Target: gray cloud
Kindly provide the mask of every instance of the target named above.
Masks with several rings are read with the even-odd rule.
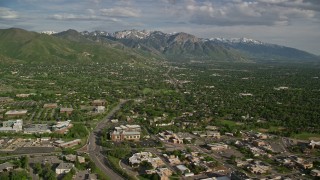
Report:
[[[100,18],[96,16],[92,15],[79,15],[67,13],[63,13],[61,14],[55,14],[48,17],[49,19],[58,20],[72,21],[75,20],[81,21],[84,20],[82,21],[95,20],[100,20]]]
[[[4,7],[0,7],[0,19],[4,19],[6,20],[13,19],[17,19],[19,17],[17,12],[12,10],[9,8]]]
[[[140,15],[140,10],[129,7],[112,7],[114,8],[110,8],[100,9],[101,15],[105,16],[114,17],[139,17]]]
[[[242,0],[237,0],[229,1],[223,5],[216,3],[205,1],[201,3],[192,0],[185,4],[186,14],[189,14],[189,22],[196,24],[219,25],[225,26],[246,25],[264,25],[268,26],[273,25],[288,25],[295,21],[298,18],[307,19],[311,19],[316,17],[317,12],[309,8],[305,8],[311,3],[303,3],[303,0],[290,1],[291,3],[287,0],[259,0],[255,2],[250,2]]]

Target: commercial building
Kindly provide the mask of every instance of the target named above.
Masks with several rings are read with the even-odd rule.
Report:
[[[27,110],[11,110],[9,111],[8,111],[4,114],[8,117],[14,117],[23,116],[27,114]]]
[[[51,133],[51,131],[48,125],[46,124],[34,124],[24,127],[24,133],[27,134],[38,134],[47,133]]]
[[[58,104],[56,103],[46,103],[48,104],[44,104],[43,108],[53,108],[54,109],[58,107]]]
[[[76,139],[71,141],[65,142],[61,140],[58,140],[53,143],[53,145],[58,146],[56,147],[67,148],[72,147],[80,144],[81,143],[81,139]]]
[[[60,113],[65,113],[69,115],[71,115],[74,109],[72,108],[60,108]]]
[[[228,149],[228,145],[223,143],[210,143],[212,144],[207,144],[208,148],[211,150],[217,151],[221,150],[225,150]]]
[[[53,131],[60,132],[62,133],[66,131],[67,129],[72,127],[71,120],[66,120],[68,121],[61,121],[56,123],[56,125],[53,125],[52,128]]]
[[[190,169],[189,169],[184,165],[177,165],[176,167],[181,173],[181,174],[185,175],[186,174],[191,173]]]
[[[9,162],[5,162],[5,163],[0,164],[0,172],[9,171],[13,170],[14,169],[14,165],[13,164]]]
[[[92,101],[91,105],[92,103],[92,106],[105,106],[106,105],[106,101],[104,100],[99,99]]]
[[[139,166],[141,162],[146,161],[150,163],[154,167],[152,168],[156,168],[164,165],[164,163],[160,158],[153,155],[152,153],[148,152],[139,152],[141,153],[136,153],[132,155],[129,159],[129,164],[133,167],[137,167]]]
[[[169,142],[176,144],[183,144],[183,140],[179,138],[176,134],[171,131],[165,131],[161,133],[159,133],[160,139],[161,140]]]
[[[23,124],[23,120],[19,119],[20,120],[12,120],[4,121],[2,122],[3,126],[3,127],[0,128],[0,132],[17,132],[22,131]]]
[[[72,168],[74,168],[74,164],[72,163],[67,163],[61,162],[63,163],[60,163],[57,167],[55,171],[57,175],[64,174],[65,174],[71,171]]]
[[[129,140],[136,141],[140,140],[141,134],[140,136],[141,127],[138,125],[125,125],[127,126],[122,125],[118,127],[115,127],[113,131],[110,132],[110,139],[113,141],[120,141]]]

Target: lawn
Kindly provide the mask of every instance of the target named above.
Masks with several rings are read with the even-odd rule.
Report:
[[[231,127],[233,127],[241,125],[241,123],[238,123],[234,121],[228,120],[220,120],[219,122],[223,125],[227,125]]]
[[[293,138],[305,140],[315,140],[319,141],[320,139],[320,134],[315,134],[306,132],[302,132],[302,133],[292,135]]]

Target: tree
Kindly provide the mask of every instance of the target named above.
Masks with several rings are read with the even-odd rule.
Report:
[[[140,167],[141,167],[148,170],[153,169],[153,167],[151,163],[147,161],[143,161],[140,163]]]
[[[27,169],[28,165],[29,160],[27,156],[23,156],[21,159],[21,167],[25,169],[26,167]]]
[[[34,170],[35,174],[41,174],[42,172],[42,167],[40,163],[36,163],[34,166]]]

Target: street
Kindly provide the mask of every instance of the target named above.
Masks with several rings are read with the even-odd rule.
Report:
[[[129,100],[121,100],[118,105],[111,110],[104,119],[99,122],[91,133],[90,133],[88,141],[88,152],[91,159],[95,164],[95,165],[103,171],[110,179],[114,180],[118,180],[125,179],[115,172],[109,167],[104,163],[108,161],[107,160],[101,152],[101,147],[98,143],[98,136],[101,131],[105,128],[106,121],[110,121],[111,117],[119,110],[120,110],[121,106],[127,102]]]

